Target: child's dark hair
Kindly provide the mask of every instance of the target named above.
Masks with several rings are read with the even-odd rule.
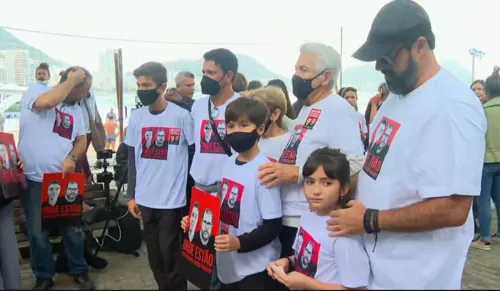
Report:
[[[324,147],[325,148],[318,149],[312,152],[303,167],[303,171],[302,173],[304,178],[311,176],[321,165],[325,173],[328,178],[339,181],[341,187],[347,186],[350,182],[350,165],[345,154],[341,153],[339,149],[335,149]],[[343,203],[347,203],[351,198],[349,193],[341,199]]]
[[[226,124],[230,122],[235,122],[243,118],[247,118],[249,122],[256,125],[257,128],[263,125],[268,120],[269,112],[267,106],[261,101],[244,97],[241,97],[236,100],[230,103],[227,107],[225,113],[225,120]]]

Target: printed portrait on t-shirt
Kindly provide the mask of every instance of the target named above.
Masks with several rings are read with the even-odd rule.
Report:
[[[170,145],[179,145],[181,130],[178,128],[170,128],[169,130],[168,141]]]
[[[227,188],[226,193],[222,195],[223,201],[221,207],[221,221],[238,229],[239,224],[240,210],[241,201],[243,197],[244,189],[243,185],[231,180],[224,178],[222,182],[223,186],[227,182]]]
[[[286,164],[295,165],[297,156],[297,152],[300,144],[302,141],[307,130],[303,125],[299,124],[297,125],[296,125],[294,130],[279,160],[280,163]]]
[[[70,114],[62,111],[57,108],[55,108],[56,114],[56,118],[54,122],[53,131],[53,132],[58,134],[59,136],[64,138],[71,139],[72,137],[73,130],[74,124],[74,119],[73,115]]]
[[[312,278],[315,276],[317,269],[321,244],[314,239],[310,234],[301,227],[299,230],[299,235],[297,236],[295,253],[296,261],[295,266],[295,270]],[[300,242],[299,240],[300,234],[302,231],[303,237]]]
[[[168,150],[167,133],[169,133],[169,128],[165,127],[143,127],[142,130],[142,147],[141,158],[148,159],[167,160],[168,156]]]
[[[294,246],[298,253],[299,252],[300,252],[303,244],[304,238],[304,232],[302,228],[300,228],[298,233],[296,241],[295,246]]]
[[[400,123],[397,122],[384,116],[375,128],[374,133],[370,138],[370,142],[364,165],[363,170],[367,175],[376,180],[382,168],[385,159],[390,149],[390,147],[400,127]]]
[[[214,124],[216,129],[216,131],[213,130],[209,119],[202,121],[201,125],[200,136],[200,153],[226,154],[226,152],[222,146],[217,135],[217,134],[221,137],[222,141],[226,144],[227,148],[230,148],[229,144],[224,141],[226,130],[226,125],[224,120],[214,120]]]
[[[304,124],[304,128],[309,129],[307,130],[312,130],[317,122],[321,114],[321,110],[319,109],[312,109],[307,118]]]
[[[190,242],[192,242],[195,235],[196,229],[198,224],[199,216],[199,203],[197,202],[194,203],[189,219],[189,223],[188,238]]]

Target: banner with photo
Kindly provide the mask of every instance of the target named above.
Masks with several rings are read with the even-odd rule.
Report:
[[[85,184],[85,178],[84,174],[76,173],[67,174],[65,178],[62,177],[62,173],[45,173],[43,177],[41,201],[42,203],[42,229],[49,230],[63,226],[79,226],[81,223],[82,203],[84,198]]]
[[[27,188],[26,180],[24,176],[23,171],[18,165],[19,157],[15,143],[14,137],[11,133],[0,132],[0,192],[0,206],[4,205],[13,200],[18,199]]]
[[[210,286],[215,259],[214,241],[219,232],[219,222],[221,199],[203,191],[193,186],[189,213],[188,223],[183,234],[181,270],[183,276],[192,283],[202,290],[209,290]]]

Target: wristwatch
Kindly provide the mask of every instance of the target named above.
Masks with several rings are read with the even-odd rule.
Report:
[[[76,162],[77,160],[77,159],[76,155],[72,154],[69,154],[67,157],[71,159],[72,161]]]

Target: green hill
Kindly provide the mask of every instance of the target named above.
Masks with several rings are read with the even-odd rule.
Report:
[[[45,53],[37,48],[36,48],[25,43],[10,33],[6,30],[0,27],[0,50],[12,50],[16,49],[27,50],[31,59],[37,62],[46,62],[50,64],[48,65],[53,65],[61,67],[69,67],[69,65],[64,62],[55,59],[49,56]]]

